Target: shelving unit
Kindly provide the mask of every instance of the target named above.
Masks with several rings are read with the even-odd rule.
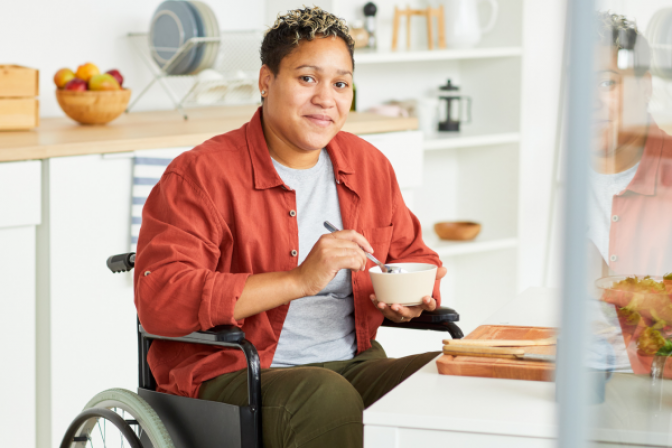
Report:
[[[356,50],[354,54],[355,62],[356,66],[366,64],[400,63],[407,62],[434,61],[464,60],[475,59],[496,58],[518,56],[522,56],[522,47],[502,47],[459,49],[434,50],[414,51],[384,51]]]
[[[431,151],[447,149],[468,148],[497,145],[520,142],[520,132],[475,133],[467,131],[456,134],[451,134],[447,133],[428,136],[424,139],[423,148],[426,151]]]
[[[442,241],[433,236],[433,232],[427,231],[423,231],[423,238],[426,244],[442,258],[486,252],[507,249],[515,249],[518,244],[518,239],[514,237],[506,238],[481,238],[471,241],[460,242]]]
[[[419,34],[413,37],[416,47],[409,51],[390,51],[389,46],[393,4],[381,4],[378,17],[379,47],[377,51],[355,50],[355,83],[357,87],[357,106],[359,111],[392,100],[399,101],[438,97],[438,87],[449,79],[461,88],[459,93],[472,97],[472,123],[463,125],[460,133],[430,133],[424,135],[422,146],[423,162],[420,187],[405,190],[404,197],[424,229],[423,238],[428,246],[437,252],[448,272],[441,285],[442,303],[460,311],[463,329],[469,332],[486,316],[497,310],[517,294],[517,259],[521,236],[518,231],[519,175],[521,132],[520,114],[521,110],[524,0],[499,0],[499,17],[492,32],[484,36],[478,46],[468,49],[427,50]],[[475,240],[468,242],[440,241],[433,231],[433,225],[438,221],[475,221],[483,224],[482,232]],[[338,13],[349,21],[356,17],[362,6],[354,0],[337,0]],[[418,6],[420,0],[411,0],[411,7]]]

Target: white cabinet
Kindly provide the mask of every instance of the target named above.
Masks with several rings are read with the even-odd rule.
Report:
[[[35,304],[36,278],[36,226],[40,224],[41,217],[40,192],[41,161],[24,162],[0,163],[0,301],[2,308],[0,315],[0,337],[3,349],[2,357],[4,361],[0,370],[0,382],[3,386],[3,406],[0,412],[0,432],[3,446],[35,446],[36,408],[36,337]]]
[[[69,423],[96,393],[112,387],[121,387],[133,390],[137,387],[137,360],[136,315],[133,300],[132,277],[130,273],[112,274],[106,266],[107,256],[128,250],[129,235],[131,184],[131,159],[109,159],[99,155],[45,159],[45,221],[40,231],[40,248],[44,263],[41,273],[39,298],[41,306],[47,313],[43,320],[43,327],[38,335],[41,359],[51,367],[37,371],[44,389],[38,398],[38,406],[41,410],[38,426],[41,448],[58,446]]]

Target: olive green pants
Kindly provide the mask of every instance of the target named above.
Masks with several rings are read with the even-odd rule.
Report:
[[[437,356],[439,352],[419,354],[397,359],[388,358],[379,342],[372,341],[373,347],[350,360],[305,365],[286,368],[261,369],[263,448],[297,448],[320,447],[357,448],[363,446],[363,436],[362,411]],[[219,376],[201,385],[199,398],[242,406],[247,404],[247,384],[246,371],[242,370]]]

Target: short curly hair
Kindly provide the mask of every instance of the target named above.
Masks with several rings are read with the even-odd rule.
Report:
[[[597,13],[596,19],[597,23],[597,37],[602,44],[613,47],[619,50],[622,49],[631,50],[634,55],[634,71],[637,76],[642,76],[650,69],[651,51],[647,40],[642,33],[640,33],[635,22],[623,16],[609,12],[602,11]]]
[[[346,21],[318,7],[304,7],[304,9],[289,10],[284,16],[279,14],[274,24],[266,33],[262,42],[260,52],[261,62],[269,68],[273,74],[277,76],[282,59],[293,51],[299,44],[300,40],[305,39],[310,41],[317,37],[325,38],[330,36],[342,38],[348,47],[354,70],[354,39],[350,36]]]

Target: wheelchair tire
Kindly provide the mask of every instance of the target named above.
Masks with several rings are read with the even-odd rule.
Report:
[[[112,409],[122,410],[132,416],[132,419],[137,421],[142,433],[141,441],[149,440],[152,448],[175,448],[171,438],[164,425],[156,413],[146,401],[134,392],[124,389],[118,388],[104,391],[98,394],[91,399],[84,408],[84,410],[92,408],[114,410]],[[71,448],[86,446],[73,441]],[[90,427],[80,429],[80,434],[83,429],[87,435],[93,428]],[[88,425],[95,426],[95,421]]]

